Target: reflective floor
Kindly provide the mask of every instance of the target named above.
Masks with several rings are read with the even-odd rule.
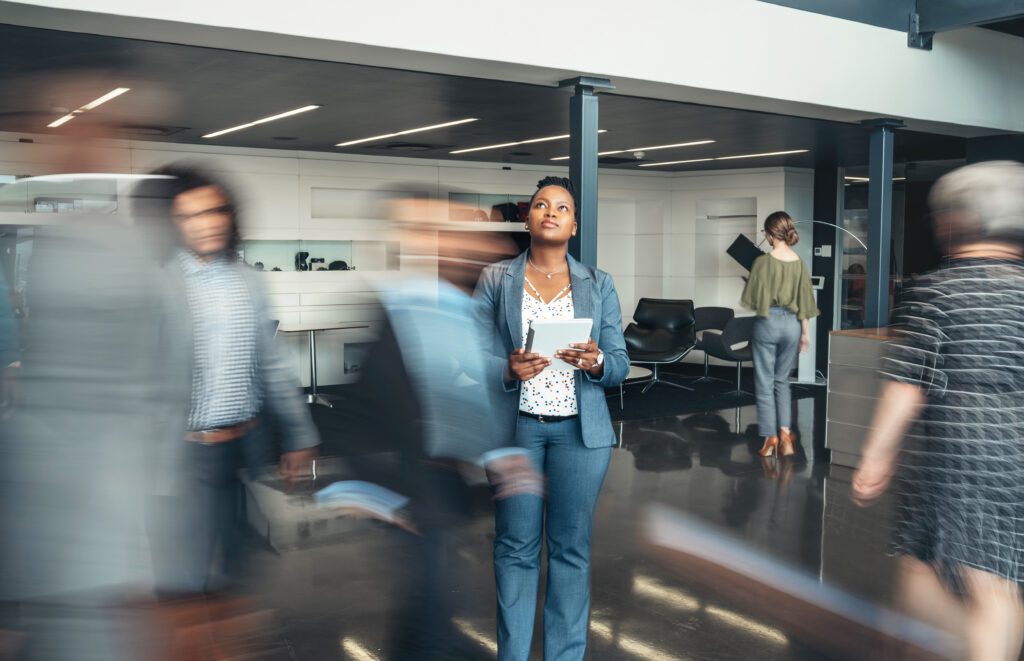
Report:
[[[613,457],[598,509],[594,535],[590,659],[806,659],[857,658],[794,634],[784,623],[794,615],[762,591],[719,593],[700,575],[677,571],[653,554],[641,534],[640,523],[649,505],[662,504],[695,517],[736,538],[733,543],[755,549],[773,567],[790,567],[879,604],[888,602],[893,567],[885,552],[886,531],[884,509],[859,510],[848,504],[848,473],[839,468],[830,473],[823,445],[824,390],[794,400],[796,427],[802,443],[795,460],[765,463],[755,454],[759,444],[753,405],[616,423],[622,442]],[[408,534],[379,524],[334,542],[274,553],[264,551],[258,559],[270,579],[269,597],[278,616],[279,657],[302,659],[382,659],[401,593],[400,570],[408,552]],[[455,627],[465,646],[458,658],[494,659],[494,591],[491,565],[492,515],[483,496],[477,517],[460,532],[456,553],[461,582],[452,587],[457,613]],[[539,636],[534,649],[540,659]]]

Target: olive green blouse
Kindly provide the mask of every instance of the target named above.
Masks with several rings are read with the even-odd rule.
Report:
[[[803,259],[798,259],[791,262],[785,262],[766,253],[755,260],[741,298],[742,305],[755,310],[758,316],[768,317],[770,307],[779,307],[787,309],[796,314],[800,320],[812,318],[820,314],[815,302],[809,273]]]

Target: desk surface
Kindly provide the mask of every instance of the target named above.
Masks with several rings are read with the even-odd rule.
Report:
[[[279,327],[279,332],[305,332],[323,330],[354,329],[368,328],[370,324],[363,322],[313,322],[309,323],[281,323]]]

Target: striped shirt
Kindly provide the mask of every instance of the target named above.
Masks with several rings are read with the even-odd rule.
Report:
[[[178,257],[184,276],[193,334],[192,386],[188,426],[189,430],[205,430],[232,426],[255,417],[261,408],[262,396],[258,374],[258,341],[259,324],[251,292],[237,266],[222,256],[205,263],[189,251],[180,251]]]

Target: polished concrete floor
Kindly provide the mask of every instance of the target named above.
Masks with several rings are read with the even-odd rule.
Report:
[[[594,533],[590,659],[808,659],[859,658],[859,654],[810,639],[786,624],[803,617],[753,584],[721,592],[704,572],[688,572],[653,553],[640,526],[649,507],[657,503],[690,515],[733,537],[729,543],[757,551],[767,575],[790,568],[879,604],[888,603],[893,565],[885,553],[886,526],[883,510],[860,510],[848,504],[848,472],[830,470],[823,445],[824,391],[820,389],[794,401],[795,425],[802,437],[796,459],[764,464],[757,456],[756,412],[753,406],[729,407],[729,397],[714,398],[723,406],[715,410],[616,423],[621,442],[615,450],[598,509]],[[368,660],[382,658],[397,610],[408,534],[381,524],[370,524],[330,540],[257,556],[277,619],[268,658]],[[455,627],[464,644],[458,658],[494,659],[494,592],[491,565],[492,519],[485,502],[472,522],[460,531],[457,552],[461,581],[452,587],[457,613]],[[536,658],[540,658],[539,635],[535,641]]]

